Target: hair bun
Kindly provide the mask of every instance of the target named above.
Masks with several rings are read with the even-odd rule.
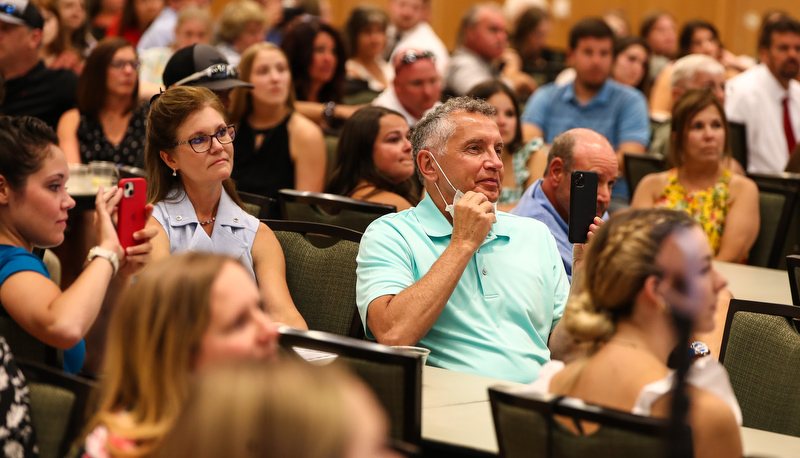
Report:
[[[598,310],[595,306],[589,293],[583,291],[579,296],[570,300],[567,305],[562,320],[567,330],[576,340],[584,342],[595,342],[607,340],[614,331],[615,325],[609,312],[605,310]]]

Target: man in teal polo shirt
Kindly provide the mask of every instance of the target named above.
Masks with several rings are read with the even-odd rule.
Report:
[[[540,366],[552,358],[547,342],[568,340],[557,325],[563,313],[569,292],[567,277],[554,239],[545,225],[535,220],[496,212],[495,205],[500,193],[504,176],[501,155],[503,143],[494,118],[494,109],[485,102],[463,97],[449,100],[420,121],[411,138],[418,171],[427,193],[419,205],[403,212],[386,216],[371,224],[363,236],[358,257],[357,304],[368,337],[388,345],[419,345],[431,349],[428,364],[454,370],[520,382],[531,382],[537,378]]]

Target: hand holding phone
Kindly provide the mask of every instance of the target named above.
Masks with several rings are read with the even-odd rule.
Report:
[[[122,198],[119,204],[117,223],[117,232],[120,244],[125,249],[141,242],[133,239],[134,233],[144,228],[146,223],[145,215],[146,197],[146,181],[142,178],[131,178],[119,180],[119,187],[122,191]]]
[[[574,243],[586,243],[588,240],[588,234],[590,226],[593,222],[596,215],[597,203],[597,190],[598,176],[596,172],[576,170],[572,172],[570,186],[570,205],[568,237],[569,242]]]

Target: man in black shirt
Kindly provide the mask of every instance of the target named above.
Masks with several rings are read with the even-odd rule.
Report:
[[[42,38],[43,19],[38,9],[28,0],[0,0],[0,69],[5,77],[5,99],[0,106],[0,113],[8,115],[30,115],[41,119],[55,129],[62,114],[76,104],[76,88],[78,77],[68,70],[48,70],[38,56]]]

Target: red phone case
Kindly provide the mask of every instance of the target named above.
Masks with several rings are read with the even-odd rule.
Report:
[[[146,223],[145,216],[146,194],[146,180],[142,178],[121,179],[118,185],[123,194],[123,196],[119,204],[117,227],[118,238],[122,247],[125,248],[138,244],[133,238],[134,233],[144,228]]]

